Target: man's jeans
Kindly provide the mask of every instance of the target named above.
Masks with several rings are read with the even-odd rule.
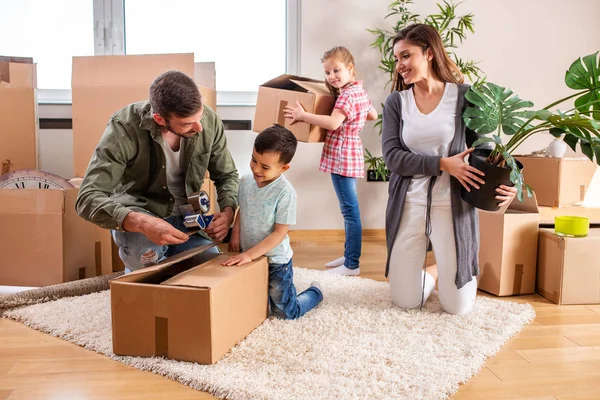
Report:
[[[348,177],[336,174],[331,174],[333,184],[344,220],[345,232],[345,249],[344,253],[345,261],[344,265],[350,269],[354,269],[359,268],[359,259],[361,254],[362,238],[362,228],[356,186],[356,178]]]
[[[125,273],[127,273],[155,264],[161,261],[165,258],[179,253],[189,249],[212,243],[212,242],[196,234],[191,235],[187,241],[181,244],[175,245],[158,245],[149,240],[146,236],[141,233],[133,232],[125,232],[112,230],[111,233],[116,245],[119,247],[119,255],[125,266]],[[164,219],[177,229],[183,232],[188,232],[188,230],[183,224],[183,217],[179,216],[172,216]],[[205,252],[214,253],[220,253],[218,247],[213,247]]]
[[[300,317],[310,310],[317,306],[323,299],[322,292],[316,287],[312,286],[300,294],[296,295],[296,289],[293,283],[293,266],[291,259],[287,264],[269,264],[269,304],[270,314],[283,319],[295,319]]]

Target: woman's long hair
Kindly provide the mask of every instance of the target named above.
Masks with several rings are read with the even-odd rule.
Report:
[[[393,40],[393,45],[402,40],[405,40],[414,45],[421,47],[424,53],[428,48],[433,52],[432,66],[433,72],[436,78],[444,82],[459,84],[464,82],[463,76],[456,64],[449,58],[439,34],[432,26],[425,24],[413,24],[404,28],[397,33]],[[408,89],[411,85],[406,85],[395,67],[392,82],[392,91],[399,91]]]

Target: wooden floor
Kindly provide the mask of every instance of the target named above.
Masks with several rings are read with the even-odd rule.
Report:
[[[600,399],[600,306],[557,306],[536,295],[509,299],[532,304],[537,312],[537,318],[494,357],[488,360],[479,374],[463,385],[453,399],[516,399],[543,400]],[[208,399],[213,397],[152,373],[139,371],[72,344],[28,328],[9,320],[0,320],[0,400],[35,399]],[[324,262],[342,255],[343,239],[335,232],[323,232],[318,237],[297,233],[292,236],[295,265],[312,268],[322,269]],[[383,272],[385,246],[383,236],[365,236],[361,264],[361,277],[384,280]]]

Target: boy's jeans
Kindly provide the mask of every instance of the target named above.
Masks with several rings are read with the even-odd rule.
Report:
[[[269,264],[269,304],[270,314],[283,319],[295,319],[300,317],[310,310],[317,306],[323,299],[322,292],[317,288],[312,286],[300,294],[296,295],[296,289],[293,283],[293,269],[292,259],[287,264]]]
[[[359,268],[359,259],[361,254],[362,238],[362,228],[356,186],[356,178],[348,177],[336,174],[331,174],[333,184],[344,220],[345,230],[345,249],[344,253],[345,261],[344,265],[350,269],[354,269]]]
[[[149,240],[145,235],[135,232],[127,232],[111,230],[112,236],[116,244],[119,248],[119,255],[125,266],[125,273],[129,273],[136,270],[155,264],[161,261],[165,258],[179,253],[189,249],[205,245],[212,242],[198,235],[194,234],[189,237],[188,241],[178,245],[158,245]],[[189,231],[183,224],[183,216],[172,216],[164,219],[177,229],[183,232]],[[213,247],[205,252],[216,253],[220,252],[218,247]]]

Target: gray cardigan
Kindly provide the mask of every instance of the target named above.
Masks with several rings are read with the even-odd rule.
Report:
[[[385,275],[388,276],[391,251],[399,228],[406,194],[413,175],[440,176],[440,156],[425,156],[412,153],[403,141],[402,132],[403,123],[402,118],[402,106],[399,92],[393,92],[387,98],[383,112],[382,127],[382,142],[383,156],[387,166],[391,173],[388,191],[389,195],[386,213],[386,238],[388,252]],[[472,277],[478,275],[479,232],[478,219],[475,208],[462,200],[460,196],[461,184],[452,176],[451,181],[451,201],[458,267],[455,282],[459,289],[472,280]],[[449,157],[465,150],[465,143],[469,148],[478,136],[466,127],[462,117],[464,110],[467,106],[467,102],[464,96],[470,85],[463,84],[458,86],[458,97],[455,122],[455,133],[449,147]]]

